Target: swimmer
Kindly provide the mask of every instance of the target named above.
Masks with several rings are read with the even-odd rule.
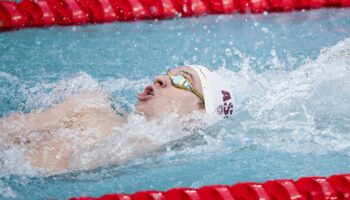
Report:
[[[72,136],[68,134],[57,136],[59,131],[63,129],[68,130],[76,137],[87,137],[87,133],[100,140],[105,140],[112,134],[114,129],[123,125],[127,121],[122,111],[118,111],[119,114],[110,106],[109,95],[100,89],[92,91],[86,91],[72,96],[66,100],[46,110],[38,112],[33,112],[26,114],[13,114],[5,118],[0,119],[0,132],[2,139],[0,137],[0,145],[5,146],[17,145],[23,147],[25,160],[29,163],[31,167],[51,173],[72,169],[70,166],[70,158],[73,153],[71,147],[85,144],[75,144],[74,140],[70,139]],[[190,65],[175,68],[162,75],[156,76],[152,85],[147,86],[142,93],[137,95],[138,102],[135,106],[135,112],[144,116],[147,121],[150,121],[161,118],[172,113],[182,116],[189,114],[195,111],[227,117],[233,114],[234,106],[234,99],[227,84],[217,73],[210,70],[203,66],[197,65]],[[59,136],[59,139],[52,139]],[[96,163],[95,167],[100,166]]]

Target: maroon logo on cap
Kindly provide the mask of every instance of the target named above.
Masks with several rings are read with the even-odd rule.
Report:
[[[231,99],[231,96],[229,92],[222,90],[221,93],[222,91],[223,98],[223,102],[224,104],[219,106],[216,110],[218,114],[220,114],[224,113],[225,117],[225,118],[229,116],[227,115],[232,115],[233,113],[234,107],[232,103],[230,102],[225,102]]]
[[[228,115],[232,115],[233,113],[233,104],[231,103],[224,103],[224,113],[226,118]]]
[[[216,111],[220,116],[224,111],[224,106],[223,105],[219,105],[216,109]]]
[[[223,90],[221,91],[223,96],[223,100],[224,102],[230,100],[231,98],[231,96],[229,92]]]

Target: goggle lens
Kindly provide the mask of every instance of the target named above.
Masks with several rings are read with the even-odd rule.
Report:
[[[173,75],[169,73],[167,73],[174,87],[176,87],[182,89],[187,90],[193,93],[197,96],[204,102],[204,100],[203,95],[202,95],[197,91],[192,88],[192,85],[190,81],[186,79],[183,75]]]
[[[170,76],[173,84],[175,85],[173,86],[180,87],[182,89],[187,88],[185,89],[191,90],[192,87],[188,80],[183,76],[181,75],[178,75],[174,76]]]

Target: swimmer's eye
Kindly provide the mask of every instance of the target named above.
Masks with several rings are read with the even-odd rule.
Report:
[[[186,81],[187,80],[192,84],[193,79],[193,75],[186,71],[182,70],[180,71],[176,74],[179,74],[185,77]]]
[[[190,81],[192,84],[192,79],[193,79],[192,75],[187,72],[183,70],[175,71],[177,72],[173,73],[170,72],[174,70],[170,68],[168,69],[167,70],[165,74],[169,74],[170,73],[174,75],[180,75],[184,76],[186,80]]]

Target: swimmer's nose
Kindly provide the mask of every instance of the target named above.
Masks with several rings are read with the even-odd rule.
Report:
[[[165,75],[158,75],[160,76],[156,76],[154,80],[154,85],[157,87],[162,88],[166,87],[169,83],[168,84],[169,80],[168,80],[169,78]]]

